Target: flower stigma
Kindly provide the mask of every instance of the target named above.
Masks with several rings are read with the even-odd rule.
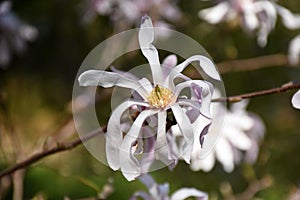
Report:
[[[157,84],[153,90],[152,90],[147,98],[148,102],[149,103],[151,107],[160,108],[164,108],[171,103],[174,102],[174,95],[172,91],[166,88],[162,87],[158,85]]]

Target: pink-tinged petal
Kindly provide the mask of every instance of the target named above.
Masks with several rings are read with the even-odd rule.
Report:
[[[232,148],[229,143],[225,139],[221,137],[215,147],[215,151],[217,160],[222,164],[225,171],[228,172],[228,173],[233,171],[234,167],[234,157]]]
[[[141,27],[140,28],[138,37],[141,50],[143,54],[147,59],[150,65],[153,79],[154,85],[158,85],[156,84],[162,85],[163,81],[163,77],[157,49],[155,47],[152,43],[154,40],[154,31],[152,22],[150,17],[146,15],[142,19]]]
[[[188,117],[183,109],[176,103],[171,106],[171,108],[172,110],[175,118],[178,124],[180,130],[183,135],[184,139],[184,144],[182,148],[183,148],[181,152],[183,153],[182,158],[188,163],[190,163],[190,159],[192,151],[194,139],[194,135],[192,125]]]
[[[292,98],[292,104],[295,108],[300,109],[300,90],[297,92],[296,92]]]
[[[177,59],[176,55],[172,54],[168,56],[163,60],[162,65],[163,78],[165,79],[170,73],[172,70],[177,64]]]
[[[289,29],[296,29],[300,28],[300,14],[294,14],[289,10],[281,6],[277,5],[276,6],[278,13],[282,18],[282,23]]]
[[[300,35],[299,35],[292,40],[291,41],[289,45],[288,54],[288,59],[290,64],[295,65],[299,64],[300,62],[299,63],[300,57]]]
[[[265,15],[262,19],[262,16],[260,20],[260,25],[259,29],[257,33],[257,41],[259,46],[264,47],[266,46],[267,42],[268,36],[270,33],[274,28],[276,24],[277,18],[277,13],[274,4],[268,1],[256,1],[254,4],[254,9],[256,13],[264,13]],[[259,14],[258,17],[260,16]]]
[[[255,12],[252,5],[245,5],[244,8],[245,8],[244,11],[244,18],[243,16],[244,23],[244,27],[251,32],[255,30],[259,25],[259,21]]]
[[[172,194],[170,200],[183,200],[189,197],[196,197],[197,200],[208,200],[208,195],[205,193],[196,189],[192,188],[183,188],[179,190],[178,190]]]
[[[117,73],[104,71],[96,70],[89,70],[84,72],[80,75],[78,79],[80,87],[81,86],[100,86],[106,88],[117,86],[134,90],[136,91],[145,99],[147,98],[148,94],[147,90],[145,89],[143,85],[141,85],[139,81],[134,80],[130,79],[123,75],[121,75]]]
[[[191,81],[186,81],[182,83],[177,84],[175,88],[175,96],[177,96],[178,97],[180,93],[183,89],[187,87],[191,87],[191,85],[197,85],[200,89],[201,87],[201,103],[197,101],[197,96],[192,96],[194,103],[190,102],[191,103],[196,105],[192,106],[195,107],[199,109],[200,113],[209,118],[211,118],[210,107],[211,100],[213,91],[213,86],[208,82],[200,80],[189,80]],[[179,99],[178,102],[179,104],[183,105],[184,103],[188,103],[188,101],[183,99]]]
[[[159,112],[160,111],[154,110],[145,110],[140,113],[134,122],[131,128],[124,138],[124,139],[120,147],[119,156],[121,170],[126,179],[129,181],[135,180],[141,173],[141,169],[140,164],[137,158],[133,155],[132,148],[132,147],[137,140],[138,138],[144,122],[148,117],[155,114]]]
[[[226,20],[226,16],[230,11],[230,7],[231,7],[230,3],[226,2],[222,2],[216,5],[216,6],[199,11],[198,16],[203,19],[207,21],[208,23],[212,24],[216,24],[221,22],[222,21]]]
[[[107,161],[109,165],[113,170],[117,170],[120,168],[119,157],[119,149],[121,144],[123,140],[123,135],[122,131],[121,118],[122,114],[129,108],[134,105],[147,106],[149,105],[146,103],[134,101],[129,100],[129,101],[124,102],[121,104],[113,111],[108,123],[107,127],[106,140],[106,151]]]
[[[170,75],[166,78],[165,83],[172,89],[173,89],[174,83],[174,79],[183,74],[180,73],[190,64],[195,61],[198,61],[201,68],[206,75],[216,80],[221,81],[220,75],[219,74],[213,62],[208,58],[204,56],[200,55],[195,55],[190,57],[180,64],[175,67],[170,73]]]

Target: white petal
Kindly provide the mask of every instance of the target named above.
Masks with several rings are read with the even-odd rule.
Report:
[[[295,65],[299,64],[300,54],[300,35],[299,35],[296,37],[290,42],[288,52],[288,59],[290,64]]]
[[[107,128],[107,133],[105,134],[106,138],[106,152],[107,160],[109,165],[113,170],[117,170],[120,168],[119,157],[119,149],[121,144],[123,140],[122,127],[120,120],[123,113],[130,107],[134,105],[147,106],[149,105],[146,103],[139,102],[135,101],[129,101],[131,100],[127,101],[126,101],[121,104],[113,111],[108,123]]]
[[[196,101],[195,101],[197,105],[200,112],[205,116],[209,118],[211,118],[210,110],[210,106],[213,90],[213,89],[212,85],[208,82],[200,80],[189,80],[191,81],[186,81],[178,84],[175,88],[175,93],[174,95],[178,97],[178,96],[183,89],[187,87],[191,87],[192,84],[194,84],[202,88],[201,97],[201,103],[199,106]],[[179,104],[187,102],[183,99],[182,101],[181,99],[177,101]]]
[[[232,172],[234,168],[234,157],[232,149],[229,143],[224,138],[220,138],[215,147],[216,157],[223,166],[224,170],[227,172]]]
[[[295,108],[300,109],[300,90],[297,92],[296,92],[292,98],[292,104]]]
[[[287,9],[281,6],[277,5],[276,6],[277,10],[279,15],[282,17],[282,21],[285,26],[290,29],[296,29],[300,28],[300,14],[294,14]]]
[[[166,119],[167,115],[165,111],[163,111],[158,113],[158,126],[156,142],[155,147],[156,152],[155,152],[157,159],[158,159],[167,165],[173,164],[172,163],[170,157],[169,147],[168,145],[166,133]]]
[[[250,138],[247,136],[245,132],[237,127],[238,128],[234,127],[230,126],[232,127],[225,127],[224,130],[224,132],[226,128],[226,132],[229,132],[226,135],[226,137],[230,142],[232,145],[241,150],[247,150],[251,147],[252,143]]]
[[[194,135],[191,123],[188,117],[185,112],[179,105],[175,103],[175,104],[171,106],[174,116],[183,135],[185,143],[181,152],[183,152],[183,159],[188,163],[190,163],[190,158],[191,156],[194,139]]]
[[[179,190],[178,190],[172,194],[171,198],[169,199],[172,200],[183,200],[189,197],[198,197],[195,199],[200,200],[208,200],[208,195],[205,193],[196,189],[192,188],[183,188]]]
[[[230,4],[227,2],[222,2],[213,7],[201,10],[198,14],[199,17],[203,19],[212,24],[215,24],[220,23],[220,22],[225,20],[226,19],[226,15],[230,12]]]
[[[197,156],[197,158],[193,157],[192,158],[191,166],[190,166],[193,171],[197,171],[202,170],[205,172],[207,172],[211,171],[215,164],[215,159],[214,152],[210,152],[205,158],[201,158]],[[193,156],[195,151],[195,147],[193,150]],[[201,151],[201,149],[198,150]],[[200,145],[199,146],[200,148]]]
[[[152,43],[154,40],[154,32],[152,22],[150,17],[148,16],[143,16],[141,26],[139,32],[139,42],[141,50],[143,54],[147,59],[149,63],[151,68],[154,85],[158,85],[156,84],[162,85],[163,81],[163,76],[158,55],[158,51]]]
[[[126,76],[117,73],[98,70],[89,70],[84,72],[80,75],[78,79],[80,87],[81,86],[101,86],[105,88],[116,86],[132,89],[136,91],[145,99],[147,98],[148,94],[146,90],[143,85],[141,85],[138,81],[126,78]]]
[[[245,5],[244,14],[244,18],[245,28],[251,32],[255,30],[259,25],[259,21],[255,12],[254,11],[252,6],[251,5],[247,5],[246,7]]]
[[[177,63],[177,59],[176,55],[172,54],[168,56],[163,60],[162,65],[163,77],[165,78],[169,75],[172,70],[176,65]]]
[[[200,66],[205,74],[210,77],[216,80],[220,81],[221,79],[219,74],[215,66],[212,61],[208,58],[204,56],[200,55],[194,55],[187,59],[183,62],[175,67],[170,73],[170,74],[166,79],[165,84],[171,87],[170,88],[174,85],[173,80],[180,75],[183,70],[191,63],[194,61],[198,61]]]
[[[129,181],[135,180],[141,173],[140,163],[139,162],[132,153],[132,146],[137,139],[138,137],[144,122],[146,118],[157,113],[159,111],[151,110],[145,110],[140,113],[134,122],[131,128],[124,138],[124,139],[120,147],[119,157],[121,170],[126,179]]]

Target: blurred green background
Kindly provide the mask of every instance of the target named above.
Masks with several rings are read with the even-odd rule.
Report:
[[[39,33],[37,40],[29,44],[25,54],[13,57],[8,69],[0,70],[0,119],[1,129],[0,170],[4,169],[42,149],[45,141],[55,137],[57,129],[70,122],[70,104],[72,97],[72,90],[77,71],[87,54],[102,41],[114,34],[113,26],[107,16],[98,16],[88,24],[83,25],[80,21],[82,17],[80,10],[80,5],[84,1],[48,0],[41,1],[35,0],[15,0],[13,4],[13,11],[21,18],[38,29]],[[290,100],[294,92],[289,92],[256,98],[251,100],[248,109],[261,117],[265,123],[267,129],[264,140],[261,146],[257,163],[252,166],[245,164],[238,165],[233,173],[226,174],[219,163],[208,173],[191,171],[188,165],[181,161],[172,173],[167,168],[154,172],[153,175],[158,183],[169,182],[171,193],[182,187],[194,187],[209,193],[211,199],[228,199],[228,191],[237,194],[246,190],[248,186],[258,180],[264,180],[267,186],[259,185],[259,192],[254,196],[258,199],[288,199],[300,184],[300,161],[299,157],[300,151],[300,111],[295,109],[291,105]],[[62,199],[68,197],[72,199],[89,198],[94,199],[102,191],[105,184],[112,184],[114,190],[108,199],[128,199],[136,190],[147,190],[139,181],[127,182],[120,172],[114,172],[106,166],[100,163],[89,154],[84,147],[81,146],[68,152],[60,153],[46,158],[27,168],[24,172],[24,199]],[[256,43],[256,39],[247,35],[238,27],[228,27],[226,23],[213,26],[198,18],[197,14],[199,10],[213,4],[196,0],[185,1],[181,0],[177,2],[183,14],[182,19],[177,24],[172,24],[175,29],[195,39],[207,50],[216,63],[233,59],[250,58],[265,55],[281,53],[286,54],[289,41],[300,32],[284,29],[279,19],[274,31],[270,34],[268,44],[265,48],[260,48]],[[279,86],[290,81],[300,81],[300,72],[299,68],[284,66],[277,66],[252,71],[227,73],[222,75],[228,96]],[[12,199],[14,185],[9,177],[1,179],[0,199]],[[287,0],[277,2],[290,9],[295,13],[300,13],[300,1]],[[100,116],[103,121],[107,121],[110,112],[107,99],[98,106],[103,108]],[[120,66],[131,66],[134,61],[130,59],[123,59]],[[77,134],[72,134],[57,139],[64,141],[76,138]]]

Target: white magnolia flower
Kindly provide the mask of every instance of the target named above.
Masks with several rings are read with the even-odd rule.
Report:
[[[192,188],[183,188],[176,191],[169,197],[169,184],[167,183],[161,184],[157,184],[150,175],[146,174],[139,178],[140,181],[145,184],[148,189],[149,192],[139,191],[134,194],[130,199],[131,200],[137,200],[139,196],[140,197],[145,200],[182,200],[186,199],[190,197],[194,197],[198,200],[208,200],[208,195],[205,193],[196,189]]]
[[[295,65],[299,64],[300,52],[300,35],[298,35],[298,36],[291,40],[290,44],[289,45],[288,54],[288,58],[289,62],[291,65]]]
[[[207,155],[204,159],[201,159],[201,155],[199,153],[200,146],[195,143],[191,160],[191,169],[195,171],[202,170],[207,172],[211,170],[215,164],[216,159],[222,164],[225,171],[228,172],[232,172],[234,168],[235,163],[239,162],[242,156],[241,151],[245,152],[245,160],[252,163],[255,162],[258,154],[259,146],[258,142],[262,139],[265,130],[264,125],[260,119],[256,115],[250,114],[245,110],[247,105],[247,101],[243,101],[233,105],[230,110],[227,111],[223,127],[223,131],[221,136],[215,147],[211,153]]]
[[[155,158],[169,165],[175,163],[177,158],[172,152],[167,136],[170,132],[166,124],[169,119],[168,114],[173,115],[183,137],[184,141],[181,150],[181,156],[188,164],[190,161],[195,132],[192,124],[201,123],[201,120],[194,121],[190,118],[206,118],[210,121],[205,125],[211,124],[210,105],[213,89],[212,85],[208,82],[201,80],[192,80],[181,73],[191,62],[198,61],[206,74],[217,81],[221,79],[211,60],[206,57],[199,55],[192,56],[180,64],[176,66],[176,57],[173,55],[168,57],[165,62],[161,65],[159,59],[157,49],[153,46],[154,34],[153,26],[150,17],[143,17],[138,39],[142,53],[147,59],[150,65],[153,80],[153,84],[147,78],[137,79],[132,75],[119,72],[113,72],[94,70],[90,70],[81,74],[79,78],[79,82],[81,86],[101,86],[105,88],[117,86],[133,90],[133,98],[122,103],[113,111],[108,123],[106,137],[106,153],[109,166],[114,170],[120,169],[124,175],[128,180],[133,180],[141,174],[147,172],[147,168],[154,158],[155,152]],[[123,130],[121,124],[121,119],[126,110],[130,109],[133,105],[139,108],[139,113],[128,130]],[[184,88],[189,88],[191,93],[190,98],[181,98],[180,95]],[[175,84],[174,78],[182,78],[182,82]],[[148,147],[143,151],[143,144]],[[141,156],[146,151],[147,155]],[[200,139],[203,143],[203,138],[197,138]],[[205,137],[202,133],[200,137]],[[198,129],[197,132],[203,132]]]
[[[293,106],[298,109],[300,109],[300,90],[298,91],[293,95],[292,100],[293,101],[291,101]]]
[[[14,53],[19,54],[25,50],[27,41],[32,41],[36,38],[38,33],[36,28],[26,24],[11,12],[11,6],[12,6],[10,1],[3,1],[0,5],[0,28],[1,32],[0,33],[0,67],[6,67],[9,63],[11,59],[11,55]]]
[[[300,28],[300,15],[296,15],[292,13],[287,9],[277,4],[273,1],[267,0],[224,0],[220,1],[216,6],[199,11],[199,17],[203,19],[212,24],[217,24],[224,21],[231,22],[237,20],[243,29],[248,33],[252,34],[256,34],[257,38],[257,42],[260,46],[264,47],[267,43],[267,39],[269,34],[274,28],[276,24],[277,18],[277,14],[281,16],[284,27],[285,26],[289,29],[293,29]]]
[[[85,10],[84,21],[90,21],[97,14],[106,16],[110,16],[111,21],[121,26],[126,26],[125,28],[139,23],[142,16],[146,13],[151,13],[152,16],[155,17],[155,25],[157,26],[160,24],[166,24],[165,20],[169,21],[174,22],[178,21],[181,17],[181,12],[174,2],[170,0],[117,0],[85,0],[88,5]]]

